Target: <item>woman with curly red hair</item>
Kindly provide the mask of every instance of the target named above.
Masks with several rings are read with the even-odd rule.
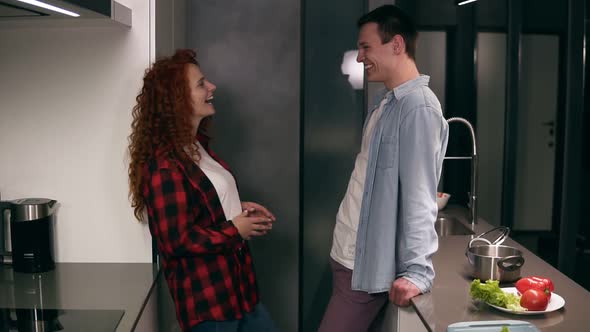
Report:
[[[132,132],[129,138],[130,163],[129,168],[130,197],[136,218],[141,221],[147,217],[150,231],[156,241],[166,279],[174,302],[178,321],[183,331],[199,332],[210,331],[277,331],[269,315],[260,302],[251,253],[247,241],[252,237],[266,235],[276,218],[264,207],[256,203],[240,201],[236,183],[227,165],[210,148],[207,128],[211,117],[216,112],[212,102],[216,86],[206,79],[201,71],[194,50],[178,50],[173,56],[159,59],[145,73],[142,88],[133,111]]]

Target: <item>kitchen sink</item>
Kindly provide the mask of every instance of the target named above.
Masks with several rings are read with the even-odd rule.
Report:
[[[453,217],[441,217],[439,216],[435,223],[435,229],[438,236],[441,237],[456,235],[473,235],[474,233],[470,228],[457,219]]]

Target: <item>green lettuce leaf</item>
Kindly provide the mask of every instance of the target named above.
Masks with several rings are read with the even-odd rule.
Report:
[[[470,296],[475,299],[480,300],[493,305],[516,311],[522,311],[527,310],[520,306],[520,297],[516,295],[503,292],[499,286],[499,281],[495,280],[488,280],[484,283],[481,283],[479,279],[475,279],[471,284],[470,289]]]

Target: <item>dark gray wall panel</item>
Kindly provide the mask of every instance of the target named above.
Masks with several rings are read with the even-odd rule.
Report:
[[[507,15],[507,1],[489,1],[483,0],[477,2],[476,9],[476,14],[477,16],[476,21],[479,28],[487,28],[504,30],[506,29]]]
[[[523,32],[528,33],[554,33],[558,32],[565,33],[567,30],[568,15],[567,6],[567,1],[562,0],[558,1],[550,0],[523,0],[523,8],[524,14],[522,18],[523,20]]]
[[[299,173],[300,61],[300,0],[269,0],[249,1],[227,0],[200,0],[187,2],[187,37],[189,47],[195,49],[205,75],[217,86],[215,105],[217,112],[214,119],[214,148],[229,164],[236,176],[240,190],[241,199],[257,201],[269,207],[277,215],[277,223],[269,235],[251,242],[263,301],[282,331],[297,331],[298,310]]]
[[[343,57],[346,51],[356,50],[357,33],[356,21],[365,12],[363,1],[353,0],[305,1],[304,24],[304,77],[303,188],[302,220],[303,224],[302,289],[302,326],[301,331],[316,331],[325,309],[331,293],[331,272],[329,266],[329,256],[335,219],[340,202],[344,196],[347,184],[353,168],[355,155],[359,152],[364,108],[364,90],[354,90],[348,81],[348,77],[342,73]]]

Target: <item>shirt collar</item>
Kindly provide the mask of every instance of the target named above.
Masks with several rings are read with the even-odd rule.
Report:
[[[397,101],[415,89],[422,86],[428,86],[430,78],[428,75],[420,75],[420,76],[412,80],[406,82],[393,89],[393,93]]]

